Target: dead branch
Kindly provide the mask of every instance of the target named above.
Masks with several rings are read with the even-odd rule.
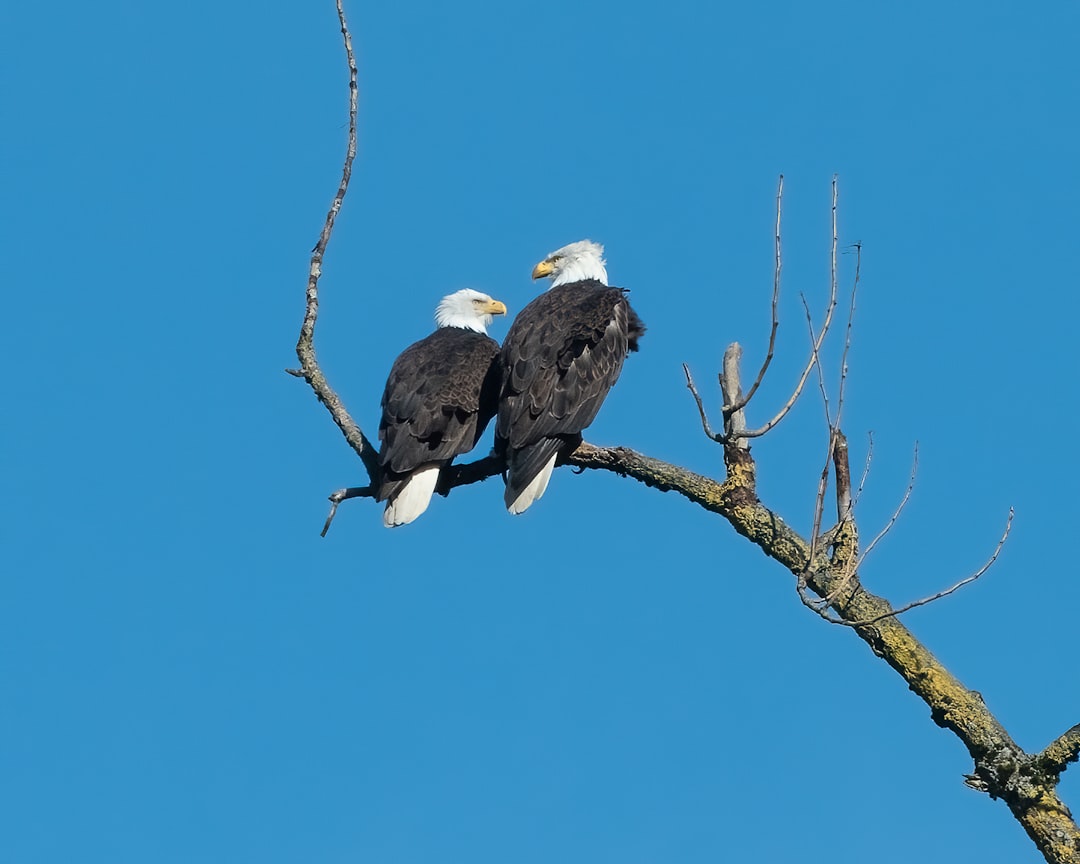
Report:
[[[720,382],[723,401],[728,405],[737,405],[742,397],[739,365],[742,354],[741,346],[736,342],[730,344],[724,353]],[[725,425],[723,439],[739,449],[745,449],[747,445],[743,433],[746,427],[745,412],[741,407],[725,413]]]
[[[823,366],[818,351],[819,344],[815,337],[811,310],[805,296],[800,293],[800,298],[802,302],[812,348],[812,360],[817,371],[817,377],[819,389],[825,414],[826,426],[831,429],[837,426],[832,419]]]
[[[834,589],[820,601],[824,607],[832,605],[843,592],[853,576],[863,564],[868,555],[881,539],[888,533],[900,516],[912,493],[916,477],[918,461],[918,446],[916,442],[914,458],[909,483],[899,504],[886,526],[873,539],[861,556],[849,560],[845,563],[843,575]],[[838,486],[840,482],[839,476],[841,469],[837,464]],[[844,456],[846,460],[846,438],[844,444]]]
[[[723,411],[725,421],[732,414],[743,409],[749,404],[762,382],[774,356],[776,338],[778,327],[778,303],[780,292],[782,260],[781,249],[781,217],[784,176],[780,174],[776,196],[776,213],[774,237],[775,246],[774,261],[774,281],[771,306],[771,327],[766,356],[755,380],[746,395],[734,403],[726,402]]]
[[[852,341],[853,321],[856,305],[856,297],[860,282],[861,260],[861,244],[855,244],[856,254],[856,270],[850,298],[849,310],[846,324],[845,341],[840,363],[840,377],[837,401],[837,413],[836,424],[840,424],[841,420],[848,370],[848,357]]]
[[[836,506],[838,523],[851,519],[853,506],[852,502],[851,479],[847,438],[837,429],[833,451],[833,463],[835,467],[836,483]]]
[[[1056,777],[1066,770],[1069,764],[1080,759],[1080,723],[1069,729],[1037,755],[1036,761],[1040,768],[1052,777]]]
[[[722,436],[714,433],[712,429],[701,397],[697,390],[687,363],[683,363],[682,366],[688,387],[695,401],[698,410],[704,433],[707,437],[714,441],[722,441]]]
[[[815,563],[819,547],[824,510],[824,504],[827,490],[829,471],[832,461],[838,430],[830,428],[829,444],[825,462],[819,476],[814,506],[812,528],[810,535],[810,545],[805,569],[797,576],[797,588],[804,605],[807,601],[805,593],[811,570]]]
[[[299,372],[312,389],[319,401],[324,404],[351,447],[361,458],[371,480],[380,476],[376,450],[350,415],[336,392],[331,388],[318,364],[314,344],[314,333],[318,312],[318,284],[322,271],[322,262],[339,212],[348,189],[357,148],[358,72],[350,34],[341,0],[337,0],[337,11],[346,54],[349,73],[349,116],[347,149],[343,164],[341,180],[328,212],[319,238],[312,251],[306,293],[306,306],[296,350],[301,366]]]
[[[353,487],[340,489],[328,496],[331,506],[322,530],[319,536],[325,537],[336,514],[338,506],[342,501],[360,497],[376,497],[376,488],[371,486]]]

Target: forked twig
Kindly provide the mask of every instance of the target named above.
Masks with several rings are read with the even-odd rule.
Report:
[[[814,366],[815,364],[819,389],[822,399],[822,403],[825,413],[826,424],[828,428],[835,428],[838,424],[832,419],[823,366],[817,350],[818,344],[815,338],[811,311],[804,295],[800,294],[800,298],[803,304],[806,322],[812,347]]]

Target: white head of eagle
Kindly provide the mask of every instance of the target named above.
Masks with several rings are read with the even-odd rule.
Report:
[[[443,298],[436,309],[437,330],[406,348],[393,363],[382,397],[382,416],[379,428],[381,477],[376,500],[387,502],[382,521],[388,528],[412,522],[427,509],[442,470],[454,457],[470,451],[497,410],[499,382],[498,344],[485,333],[494,316],[506,314],[506,305],[476,290],[462,289]]]
[[[601,244],[585,239],[567,245],[551,253],[533,269],[532,279],[551,277],[551,287],[588,280],[595,280],[607,286],[606,262],[603,257],[604,249]]]
[[[438,327],[456,327],[486,334],[495,314],[505,314],[506,310],[505,306],[488,295],[472,289],[466,288],[443,297],[436,310],[435,319]]]

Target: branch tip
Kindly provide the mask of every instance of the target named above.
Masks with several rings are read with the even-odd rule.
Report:
[[[691,393],[695,401],[699,414],[704,434],[714,442],[720,440],[720,436],[717,436],[713,431],[701,398],[697,390],[687,363],[683,363],[682,367],[686,379],[687,387]]]

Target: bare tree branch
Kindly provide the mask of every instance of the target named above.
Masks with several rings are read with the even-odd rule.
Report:
[[[858,557],[858,530],[854,521],[848,446],[846,437],[838,428],[833,435],[832,463],[834,467],[836,490],[837,525],[832,540],[833,549],[832,564],[841,574],[836,585],[820,603],[825,607],[833,605],[857,577]]]
[[[1015,511],[1010,507],[1006,526],[993,553],[983,566],[973,574],[961,580],[950,587],[933,595],[917,600],[873,618],[852,622],[852,626],[860,626],[873,624],[884,618],[898,615],[920,606],[926,605],[953,593],[962,587],[977,580],[988,571],[995,562],[1009,535]]]
[[[780,174],[776,196],[776,214],[774,238],[775,242],[774,265],[774,281],[771,306],[771,326],[766,357],[754,382],[745,396],[734,403],[726,403],[723,409],[725,420],[732,414],[743,409],[749,404],[762,382],[774,356],[776,338],[778,327],[778,304],[780,292],[782,260],[781,249],[781,216],[784,176]]]
[[[695,401],[700,417],[704,434],[713,441],[720,441],[722,437],[715,434],[712,429],[700,395],[697,390],[687,363],[683,363],[682,366],[688,387]]]
[[[373,485],[363,487],[352,487],[340,489],[330,495],[328,499],[332,504],[319,536],[325,537],[337,512],[338,506],[342,501],[360,497],[375,497],[377,493]]]
[[[742,398],[740,375],[741,346],[735,341],[729,345],[724,354],[720,382],[723,401],[728,405],[738,405]],[[741,407],[726,412],[724,417],[725,425],[723,438],[739,449],[745,449],[747,445],[744,439],[744,432],[746,427],[745,412]]]
[[[1064,772],[1070,763],[1075,762],[1080,758],[1080,723],[1069,729],[1037,755],[1036,760],[1041,769],[1054,777]]]
[[[817,379],[825,415],[826,426],[831,429],[836,426],[832,418],[824,371],[818,349],[820,345],[815,336],[811,311],[806,296],[800,293],[800,298],[803,304],[806,322],[812,347],[812,360],[817,371]]]
[[[912,494],[918,471],[918,442],[915,442],[912,465],[909,477],[909,482],[898,505],[885,526],[871,541],[862,553],[859,563],[860,567],[879,542],[887,535],[902,513]]]
[[[314,333],[318,312],[318,282],[321,275],[323,259],[339,212],[348,189],[357,148],[358,73],[351,38],[341,0],[337,0],[337,11],[346,54],[349,73],[349,120],[347,149],[338,189],[329,209],[321,232],[311,256],[306,294],[306,307],[296,351],[301,367],[299,371],[320,401],[325,405],[351,447],[361,458],[371,480],[380,476],[376,450],[350,415],[336,392],[331,388],[318,364],[314,346]]]
[[[817,563],[820,546],[821,531],[828,483],[829,469],[831,465],[838,430],[830,428],[829,444],[825,462],[819,475],[814,504],[812,526],[810,536],[810,546],[804,570],[797,575],[797,591],[803,603],[823,615],[828,603],[819,604],[809,598],[806,592],[812,570]]]
[[[837,429],[833,451],[833,462],[835,466],[836,484],[836,505],[838,522],[843,522],[851,518],[853,505],[847,437]]]
[[[830,296],[822,329],[812,346],[811,355],[790,398],[774,417],[760,428],[739,433],[742,438],[762,437],[779,423],[794,405],[802,391],[808,377],[818,361],[821,346],[829,330],[837,301],[837,283],[835,275],[831,281]],[[834,260],[837,234],[836,218],[838,195],[838,178],[834,175],[832,183],[832,208],[833,254]]]
[[[848,360],[852,339],[853,321],[856,305],[856,297],[860,282],[861,260],[861,244],[855,244],[856,254],[856,270],[850,298],[849,311],[846,326],[844,346],[840,363],[840,379],[838,392],[836,425],[840,425],[842,415],[846,383],[848,374]]]
[[[852,505],[853,509],[858,503],[868,478],[872,463],[873,447],[873,431],[868,432],[868,448],[863,471],[858,487],[853,497]]]

